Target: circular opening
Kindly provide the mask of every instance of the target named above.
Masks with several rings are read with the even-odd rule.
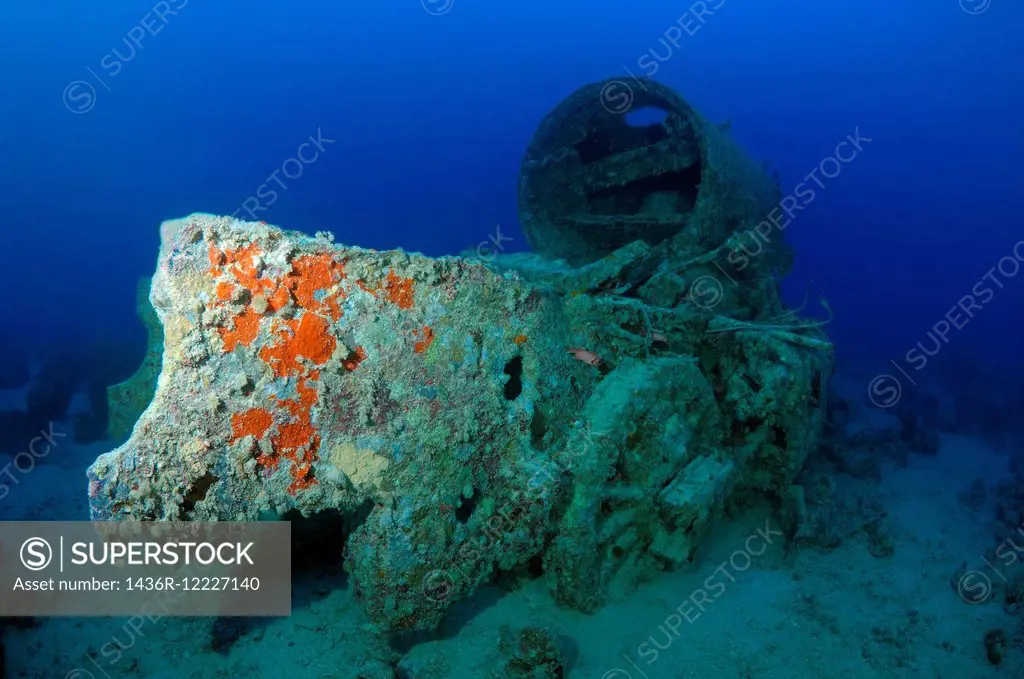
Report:
[[[601,84],[587,86],[564,101],[545,118],[531,144],[522,169],[520,202],[521,220],[534,249],[542,254],[563,258],[576,265],[588,263],[638,239],[654,245],[680,232],[687,226],[698,197],[702,175],[702,156],[697,121],[688,106],[674,92],[652,82],[646,91],[637,91],[632,110],[623,115],[606,110],[599,95]]]

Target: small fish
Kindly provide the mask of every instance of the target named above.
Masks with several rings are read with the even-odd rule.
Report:
[[[668,344],[668,340],[666,336],[661,333],[657,332],[652,332],[651,338],[654,343]]]
[[[591,366],[598,367],[604,363],[601,358],[593,352],[582,348],[572,348],[567,350],[567,353],[571,354],[574,359]]]

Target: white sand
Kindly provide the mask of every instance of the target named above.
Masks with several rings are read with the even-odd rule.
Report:
[[[955,679],[1024,676],[1024,653],[1012,649],[1000,669],[986,663],[982,639],[989,629],[1001,627],[1012,637],[1019,624],[995,602],[969,606],[959,596],[951,579],[959,567],[985,568],[981,558],[993,545],[992,488],[1006,473],[1006,460],[974,440],[945,435],[941,453],[935,457],[912,455],[907,469],[886,468],[881,486],[839,477],[840,496],[877,498],[888,513],[896,551],[890,559],[870,556],[864,536],[851,537],[831,553],[805,549],[787,557],[780,537],[768,532],[774,544],[768,546],[756,531],[780,526],[764,507],[719,527],[714,539],[691,570],[667,574],[640,589],[628,600],[610,605],[592,616],[555,608],[540,580],[510,594],[490,589],[456,611],[464,625],[446,624],[447,639],[425,643],[412,651],[418,659],[443,656],[453,679],[485,679],[482,664],[495,649],[501,625],[546,625],[575,642],[573,679],[769,678],[841,678],[913,677]],[[366,634],[350,589],[308,579],[295,584],[296,610],[290,618],[257,623],[223,654],[207,651],[212,621],[168,619],[144,623],[137,632],[125,626],[125,619],[49,620],[36,629],[7,634],[9,677],[89,679],[95,677],[298,679],[349,678],[352,666],[376,643]],[[0,505],[0,519],[87,519],[84,468],[105,445],[84,450],[67,444],[52,462],[31,471]],[[958,494],[976,477],[986,478],[991,502],[978,514],[959,502]],[[108,644],[116,637],[125,648],[116,662]]]

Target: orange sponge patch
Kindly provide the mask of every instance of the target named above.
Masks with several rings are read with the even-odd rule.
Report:
[[[285,306],[290,298],[289,290],[280,283],[269,278],[261,277],[257,262],[263,253],[255,243],[242,248],[222,251],[211,245],[209,253],[211,266],[210,273],[215,279],[226,276],[231,279],[219,281],[216,287],[216,298],[222,302],[231,302],[237,288],[241,287],[249,292],[252,298],[261,297],[266,301],[266,310],[276,312]]]
[[[258,279],[259,274],[256,262],[256,258],[262,254],[257,244],[253,243],[237,250],[227,250],[218,254],[211,251],[210,258],[211,264],[215,270],[220,268],[219,274],[228,273],[243,287],[255,293],[270,281]],[[214,265],[215,260],[221,263],[218,265]]]
[[[273,416],[269,411],[262,409],[254,409],[232,415],[232,423],[233,437],[230,441],[235,442],[251,435],[258,440],[263,438],[273,423]]]
[[[432,328],[428,326],[424,326],[421,330],[414,331],[414,336],[418,338],[418,340],[414,345],[414,351],[417,353],[424,353],[430,346],[434,338]]]
[[[279,341],[276,345],[264,347],[260,352],[260,358],[270,366],[278,377],[299,376],[303,375],[307,369],[299,359],[305,359],[318,366],[324,365],[332,356],[337,344],[329,323],[326,319],[311,313],[307,313],[297,320],[290,320],[279,323],[278,332]]]
[[[276,469],[282,459],[291,460],[289,493],[294,494],[315,484],[312,464],[317,461],[321,438],[313,422],[312,413],[320,398],[316,383],[320,378],[320,369],[333,357],[338,344],[332,324],[342,317],[341,301],[346,295],[344,265],[329,254],[303,255],[292,261],[289,272],[267,276],[260,245],[253,243],[237,249],[221,249],[213,245],[209,249],[210,276],[216,280],[215,293],[209,307],[235,309],[229,325],[218,328],[225,354],[241,347],[249,348],[258,338],[263,316],[268,316],[269,339],[257,354],[277,378],[297,378],[295,395],[288,399],[272,397],[273,409],[255,408],[231,415],[232,443],[249,436],[262,440],[269,436],[270,452],[260,453],[256,461],[265,469]],[[413,281],[389,274],[386,289],[388,298],[403,309],[412,307]],[[366,357],[365,351],[358,346],[343,364],[351,371]],[[273,317],[291,304],[298,308],[294,318]],[[249,291],[249,301],[240,312],[234,302],[244,299],[239,290]]]
[[[410,278],[401,278],[396,275],[390,269],[385,283],[384,288],[387,298],[401,309],[405,310],[412,308],[413,304],[414,281]]]
[[[304,309],[328,314],[333,320],[338,320],[342,314],[338,303],[343,294],[339,285],[345,277],[343,267],[329,255],[308,255],[296,259],[292,264],[293,272],[287,279],[286,283],[293,293],[297,304]]]
[[[248,309],[234,319],[234,330],[223,327],[217,329],[224,343],[224,351],[228,353],[240,345],[248,348],[255,340],[259,333],[260,315],[251,309]]]
[[[343,362],[344,367],[348,370],[351,371],[355,370],[359,365],[367,356],[366,352],[361,346],[357,346],[354,351],[350,355],[348,359]]]
[[[315,479],[312,475],[312,465],[318,458],[320,437],[311,420],[311,411],[318,398],[318,391],[304,378],[299,381],[297,389],[299,399],[279,401],[279,405],[292,415],[292,421],[280,426],[276,435],[270,439],[275,455],[261,457],[260,462],[265,467],[276,468],[280,458],[284,457],[293,463],[289,471],[293,480],[287,491],[293,494],[316,483]],[[313,380],[319,377],[319,371],[311,371],[310,376]]]
[[[235,287],[231,282],[223,281],[218,283],[216,289],[216,295],[218,300],[223,301],[229,301],[233,298]]]

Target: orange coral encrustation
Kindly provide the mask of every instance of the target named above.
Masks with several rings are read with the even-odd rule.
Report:
[[[316,483],[316,479],[311,475],[313,462],[317,461],[320,442],[320,435],[311,422],[311,412],[318,399],[318,392],[307,380],[319,380],[319,371],[314,370],[306,377],[300,379],[297,388],[298,399],[288,400],[278,400],[278,404],[292,416],[292,420],[278,428],[278,433],[270,439],[277,457],[261,460],[261,463],[272,468],[276,466],[280,456],[290,459],[293,463],[289,471],[293,479],[287,491],[293,494]]]
[[[389,270],[384,286],[387,298],[395,304],[401,309],[406,310],[412,308],[414,302],[413,298],[414,286],[414,282],[412,278],[402,278],[398,276],[391,270]]]
[[[357,346],[348,359],[343,362],[345,368],[350,371],[355,370],[359,365],[367,356],[366,352],[361,346]]]
[[[331,255],[307,255],[298,258],[292,263],[293,273],[286,278],[286,283],[291,290],[298,306],[307,310],[326,314],[335,321],[341,318],[342,312],[339,306],[339,300],[343,295],[340,285],[345,276],[343,268]],[[322,294],[322,298],[317,298]]]
[[[257,242],[235,249],[209,248],[210,275],[217,281],[210,308],[229,307],[237,302],[245,306],[233,316],[231,326],[217,328],[226,354],[240,347],[250,348],[258,337],[264,318],[268,319],[270,340],[257,354],[278,378],[296,378],[296,397],[289,399],[273,398],[278,412],[257,407],[231,416],[232,443],[249,436],[259,440],[269,437],[272,452],[258,454],[257,461],[264,469],[276,469],[282,458],[290,460],[292,481],[287,491],[293,494],[316,483],[311,466],[317,461],[321,438],[312,421],[312,411],[318,400],[319,369],[331,359],[339,343],[332,325],[344,315],[340,303],[347,295],[344,265],[329,254],[302,255],[291,262],[290,271],[277,277],[265,275],[262,250]],[[383,293],[383,298],[406,311],[414,306],[414,279],[400,277],[391,270],[376,292],[360,279],[354,284],[370,294]],[[414,331],[414,352],[424,353],[434,340],[432,327],[424,326]],[[342,364],[348,370],[355,370],[368,355],[362,347],[357,347]],[[287,319],[273,316],[293,302],[298,313]]]
[[[248,411],[232,414],[233,443],[248,436],[252,436],[257,439],[261,439],[271,427],[274,419],[272,413],[264,409],[252,409]]]
[[[421,338],[414,345],[414,351],[417,353],[424,353],[430,346],[433,341],[434,337],[432,328],[428,326],[423,326],[423,328],[414,331],[414,337]]]
[[[218,329],[223,342],[225,353],[230,353],[239,345],[249,347],[258,335],[261,316],[251,309],[246,309],[243,313],[235,317],[233,329],[222,327]]]
[[[222,250],[212,245],[209,250],[210,275],[218,280],[215,289],[216,301],[209,306],[227,305],[237,298],[236,291],[239,287],[250,293],[245,308],[233,318],[233,328],[218,327],[225,354],[241,346],[249,348],[258,336],[262,319],[279,311],[292,302],[303,312],[292,319],[270,318],[273,341],[262,348],[258,354],[278,378],[297,378],[296,399],[275,399],[281,418],[265,408],[256,408],[232,415],[232,443],[251,435],[258,440],[265,438],[279,419],[275,432],[269,435],[273,453],[258,455],[257,462],[265,468],[275,469],[282,458],[290,459],[292,482],[287,491],[293,494],[316,483],[311,466],[318,458],[320,436],[312,422],[312,410],[319,398],[315,384],[319,379],[319,368],[330,360],[338,343],[331,325],[342,317],[340,301],[345,295],[342,285],[345,278],[343,266],[329,254],[300,256],[291,263],[291,271],[278,278],[263,276],[261,259],[262,251],[256,242],[240,248]],[[366,357],[359,347],[359,361]]]
[[[338,343],[331,331],[331,325],[326,319],[313,313],[306,313],[297,319],[285,320],[275,319],[272,327],[278,339],[276,344],[263,347],[259,353],[260,358],[271,367],[277,377],[302,376],[308,370],[303,363],[302,359],[318,366],[324,365],[331,357]]]

